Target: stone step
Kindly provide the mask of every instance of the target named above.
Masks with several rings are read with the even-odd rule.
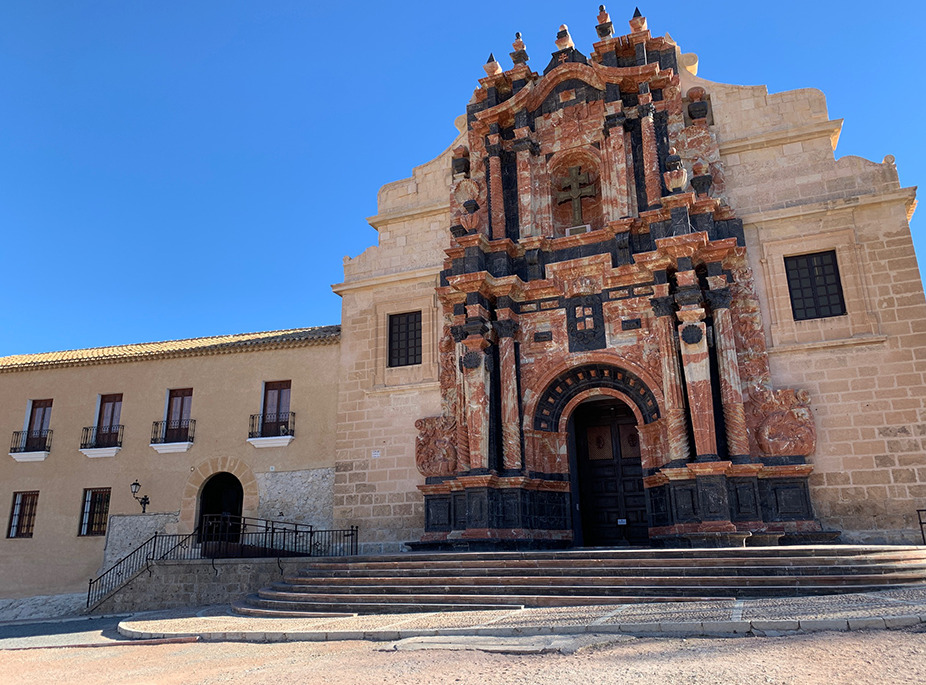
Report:
[[[527,578],[490,579],[480,579],[449,577],[422,578],[377,578],[365,579],[361,582],[339,582],[335,579],[318,583],[276,583],[270,587],[276,591],[315,593],[325,591],[329,588],[335,592],[363,592],[371,588],[386,588],[399,593],[417,589],[456,587],[468,592],[498,591],[503,588],[506,592],[515,591],[519,588],[533,588],[544,593],[564,591],[568,588],[626,588],[639,586],[686,587],[695,587],[707,585],[736,588],[784,585],[841,585],[845,586],[866,585],[906,585],[926,582],[926,574],[896,574],[862,575],[853,576],[837,575],[806,576],[696,577],[680,577],[676,576],[658,577],[643,576],[629,577],[576,577],[572,576]]]
[[[648,566],[678,567],[695,565],[699,567],[724,566],[812,566],[841,565],[845,566],[895,563],[926,564],[926,548],[916,553],[865,555],[851,555],[820,557],[804,556],[795,557],[761,556],[744,557],[730,556],[701,559],[693,558],[651,558],[621,557],[533,558],[507,558],[500,556],[471,557],[467,559],[443,559],[425,560],[414,558],[399,558],[377,561],[353,561],[347,560],[307,562],[303,567],[306,571],[352,572],[391,569],[405,570],[447,568],[456,570],[470,568],[509,568],[516,569],[539,568],[618,567],[635,568],[641,566],[641,561],[648,561]]]
[[[725,548],[688,548],[656,549],[649,547],[603,548],[586,548],[570,550],[492,552],[450,552],[430,553],[416,552],[400,554],[370,555],[361,555],[349,557],[316,557],[312,564],[412,563],[455,562],[475,560],[608,559],[697,559],[702,562],[716,557],[737,559],[753,557],[765,559],[777,557],[852,557],[872,555],[885,555],[895,558],[905,557],[926,559],[926,547],[916,546],[891,546],[808,545],[796,546]]]
[[[232,609],[238,613],[255,616],[274,617],[292,617],[340,614],[347,615],[345,611],[351,614],[423,613],[450,611],[493,611],[500,610],[509,611],[523,608],[523,606],[506,603],[501,604],[444,602],[431,604],[424,602],[409,602],[406,596],[403,601],[382,601],[384,598],[377,598],[372,601],[355,601],[353,597],[348,601],[331,601],[308,598],[299,602],[277,601],[261,598],[256,595],[248,595],[243,601],[232,604]]]
[[[307,585],[320,581],[350,583],[374,579],[391,578],[412,579],[457,577],[475,582],[504,582],[509,578],[525,578],[534,577],[553,578],[565,576],[576,577],[668,576],[699,577],[731,576],[742,577],[761,575],[871,575],[904,572],[921,574],[926,578],[926,563],[811,566],[717,566],[703,567],[690,565],[686,566],[655,567],[649,566],[609,566],[530,568],[497,568],[489,567],[452,569],[444,568],[426,569],[416,568],[362,569],[313,571],[305,569],[296,574],[284,577],[287,582]]]

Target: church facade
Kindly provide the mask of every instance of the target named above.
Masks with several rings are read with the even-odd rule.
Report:
[[[598,41],[585,54],[561,26],[550,58],[533,65],[519,35],[507,70],[491,56],[449,148],[405,179],[382,187],[373,224],[379,243],[344,264],[341,326],[0,358],[0,427],[12,434],[10,453],[0,469],[0,501],[12,502],[0,559],[8,597],[81,591],[89,577],[153,532],[190,532],[202,514],[227,505],[244,515],[292,520],[330,528],[359,526],[362,551],[636,545],[729,545],[816,542],[914,542],[919,539],[915,510],[926,506],[926,302],[908,227],[916,189],[900,187],[893,159],[833,158],[841,122],[829,120],[823,95],[814,89],[770,94],[763,88],[718,84],[699,77],[697,60],[666,37],[653,36],[638,12],[622,34],[603,8],[597,22]],[[139,481],[151,500],[142,514],[128,485]]]

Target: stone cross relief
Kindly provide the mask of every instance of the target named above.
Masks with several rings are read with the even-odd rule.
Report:
[[[568,169],[568,176],[562,184],[560,191],[556,196],[557,204],[572,203],[572,211],[573,215],[572,226],[583,226],[581,197],[596,197],[595,185],[590,182],[589,173],[582,173],[581,166],[573,166]]]

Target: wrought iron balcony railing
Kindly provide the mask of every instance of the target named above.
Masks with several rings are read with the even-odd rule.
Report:
[[[191,443],[194,441],[195,423],[195,419],[185,419],[181,420],[157,421],[152,423],[151,444],[178,443],[187,442]]]
[[[278,437],[295,436],[295,412],[281,412],[283,413],[259,414],[251,415],[250,419],[249,438]]]
[[[10,453],[41,452],[45,452],[50,451],[52,442],[52,430],[44,429],[46,430],[21,431],[17,431],[13,433],[11,442]]]
[[[83,428],[81,439],[81,445],[80,449],[91,449],[113,447],[122,447],[124,425],[111,425],[109,426],[95,426]]]

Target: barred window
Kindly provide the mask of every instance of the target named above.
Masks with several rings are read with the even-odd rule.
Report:
[[[785,268],[793,315],[796,321],[844,315],[846,311],[835,251],[822,252],[784,258]]]
[[[421,311],[389,315],[389,334],[388,367],[397,367],[421,364],[422,354],[422,320]]]
[[[110,488],[95,488],[84,490],[83,504],[79,532],[79,536],[96,536],[105,535],[111,490]]]
[[[14,492],[7,537],[12,538],[31,538],[33,534],[34,523],[39,492],[35,491]]]

